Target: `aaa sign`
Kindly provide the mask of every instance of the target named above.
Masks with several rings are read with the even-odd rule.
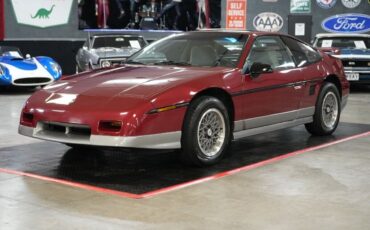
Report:
[[[226,15],[226,28],[229,29],[239,29],[243,30],[246,29],[246,0],[227,0]]]

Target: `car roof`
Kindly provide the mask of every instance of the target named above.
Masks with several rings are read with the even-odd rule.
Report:
[[[219,28],[215,29],[202,29],[194,31],[184,32],[185,33],[229,33],[244,34],[256,36],[265,35],[272,35],[283,36],[287,36],[292,37],[291,35],[282,33],[274,32],[267,32],[251,30],[233,30],[222,28]]]
[[[331,37],[359,37],[370,38],[370,35],[368,34],[351,33],[320,33],[315,35],[316,38]]]

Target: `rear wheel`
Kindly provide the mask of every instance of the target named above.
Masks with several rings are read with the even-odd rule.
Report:
[[[316,105],[315,112],[313,119],[313,122],[305,125],[307,131],[314,135],[320,135],[318,136],[328,135],[332,134],[336,129],[338,125],[341,111],[341,108],[339,92],[336,86],[333,83],[325,82],[320,92],[318,100]]]
[[[183,128],[181,144],[182,144],[182,149],[181,156],[183,161],[188,164],[202,166],[215,164],[224,156],[230,141],[230,122],[228,112],[224,104],[216,98],[208,96],[201,96],[191,103],[187,112],[184,123]]]

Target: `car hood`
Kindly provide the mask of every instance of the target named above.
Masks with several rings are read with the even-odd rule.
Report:
[[[370,49],[340,49],[340,54],[338,55],[332,55],[338,58],[348,58],[352,59],[353,58],[366,59],[370,59]]]
[[[5,56],[7,57],[1,57],[0,59],[0,63],[2,63],[13,66],[19,69],[24,70],[36,70],[37,68],[37,66],[33,59],[25,59],[17,57]]]
[[[97,56],[101,58],[106,58],[123,57],[128,57],[130,56],[139,50],[140,49],[132,48],[101,48],[97,49],[91,49],[90,52]]]
[[[122,106],[129,109],[145,101],[147,102],[158,94],[178,85],[196,78],[205,77],[222,72],[222,67],[209,68],[193,67],[186,68],[163,66],[165,67],[155,66],[124,66],[119,68],[102,69],[69,77],[64,80],[55,83],[48,86],[43,89],[44,94],[43,98],[50,104],[50,100],[55,100],[61,102],[70,100],[75,106],[88,106],[96,108],[102,108],[113,104]],[[123,98],[125,98],[125,105],[122,105]],[[61,97],[65,99],[58,100]]]

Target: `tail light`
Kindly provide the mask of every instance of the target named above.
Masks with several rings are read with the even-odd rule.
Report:
[[[99,124],[99,131],[108,132],[119,132],[121,130],[122,126],[122,121],[116,121],[112,120],[114,121],[100,121]]]

